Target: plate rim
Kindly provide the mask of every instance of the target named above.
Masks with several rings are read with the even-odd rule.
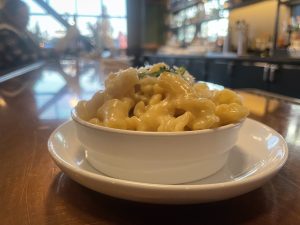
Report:
[[[66,121],[57,127],[50,135],[47,143],[48,147],[48,151],[55,163],[59,166],[62,171],[64,171],[61,167],[65,167],[70,171],[84,176],[99,182],[109,183],[113,183],[114,185],[123,186],[130,188],[149,190],[154,190],[163,191],[161,190],[178,191],[186,190],[193,191],[216,190],[225,188],[229,188],[258,182],[273,175],[283,167],[287,160],[289,155],[288,150],[288,146],[284,138],[277,131],[270,127],[260,122],[250,118],[245,119],[245,123],[249,121],[257,124],[257,125],[269,130],[275,134],[279,137],[283,144],[284,157],[278,161],[278,163],[268,169],[264,170],[257,174],[253,176],[245,177],[245,179],[242,179],[210,184],[158,184],[146,183],[115,178],[107,176],[103,174],[94,173],[80,168],[73,165],[69,163],[59,156],[56,152],[52,143],[54,136],[61,128],[75,122],[71,120]]]

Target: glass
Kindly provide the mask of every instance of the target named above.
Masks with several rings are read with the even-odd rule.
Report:
[[[97,27],[97,31],[101,40],[101,45],[105,46],[106,48],[110,48],[114,47],[117,48],[126,49],[127,47],[127,19],[125,18],[99,18],[97,22],[97,26],[92,26],[95,28]]]
[[[186,43],[190,43],[194,38],[196,30],[196,26],[195,25],[191,25],[186,27],[186,32],[185,41]]]
[[[219,0],[219,3],[222,8],[224,5],[225,5],[228,0]]]
[[[181,42],[183,42],[185,38],[185,30],[183,28],[179,28],[181,29],[178,29],[178,40]]]
[[[35,2],[32,0],[24,0],[24,2],[28,5],[30,13],[39,13],[44,14],[47,12]]]
[[[215,15],[219,8],[219,4],[217,0],[212,0],[204,3],[205,14],[210,17],[211,16],[215,16]]]
[[[127,19],[123,18],[113,18],[109,19],[109,20],[112,30],[112,35],[113,39],[117,39],[118,38],[120,33],[121,33],[127,36]]]
[[[127,15],[126,10],[127,9],[126,4],[126,0],[102,0],[102,1],[104,8],[106,8],[108,17],[109,16],[118,16],[123,17]],[[102,13],[105,14],[104,9]]]
[[[178,27],[182,26],[186,16],[185,14],[185,10],[180,11],[179,13],[174,16],[175,18],[177,28]]]
[[[54,9],[60,14],[68,14],[72,15],[76,14],[75,0],[49,0],[49,2],[50,6]]]
[[[31,15],[29,25],[28,29],[33,33],[40,37],[43,41],[47,41],[54,38],[59,38],[65,35],[66,28],[62,25],[52,17],[48,15]]]
[[[78,15],[84,15],[95,16],[99,16],[101,13],[101,9],[100,0],[77,0],[77,11]]]
[[[194,18],[196,15],[198,11],[197,6],[192,6],[194,7],[190,7],[186,9],[186,15],[187,19]]]
[[[218,36],[222,36],[223,37],[227,36],[228,32],[228,19],[224,19],[226,18],[218,20]]]
[[[220,10],[219,12],[219,16],[224,18],[228,18],[229,16],[229,10]]]
[[[97,18],[95,17],[77,17],[77,26],[81,34],[87,36],[91,37],[93,35],[92,31],[90,27],[91,25],[94,28],[96,24],[97,20]]]
[[[214,20],[203,23],[201,27],[201,37],[203,37],[211,39],[215,39],[220,36],[223,37],[227,35],[228,31],[228,19],[227,19],[223,18],[225,19]]]

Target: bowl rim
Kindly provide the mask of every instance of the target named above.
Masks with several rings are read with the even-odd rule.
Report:
[[[206,134],[213,133],[224,130],[228,130],[239,126],[244,122],[247,117],[239,121],[240,122],[230,124],[215,128],[203,129],[204,130],[183,131],[170,132],[152,131],[139,131],[120,129],[107,127],[103,126],[99,126],[88,122],[80,118],[77,113],[76,108],[75,106],[71,111],[71,116],[73,121],[78,124],[82,125],[82,126],[94,129],[98,131],[103,131],[107,132],[124,134],[131,135],[153,136],[182,136],[187,135]]]

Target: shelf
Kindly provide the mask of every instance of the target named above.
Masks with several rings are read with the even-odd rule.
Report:
[[[264,1],[268,1],[266,0],[241,0],[237,2],[238,1],[231,0],[230,2],[229,0],[228,6],[223,9],[230,10],[232,10],[238,8],[244,7],[253,4],[258,3]],[[192,0],[194,1],[190,1],[179,4],[177,6],[173,7],[171,5],[170,10],[172,14],[173,12],[173,14],[190,7],[195,5],[199,3],[203,3],[203,0]],[[300,4],[300,0],[281,0],[282,2],[280,3],[284,4],[293,5]],[[235,2],[237,3],[234,3]]]
[[[224,9],[222,4],[221,6],[218,0],[217,8],[211,9],[210,16],[205,14],[204,10],[203,10],[196,4],[201,4],[204,8],[207,2],[212,0],[173,0],[169,6],[169,11],[167,12],[171,15],[170,18],[170,23],[167,29],[173,33],[173,35],[180,35],[180,41],[184,47],[188,39],[188,43],[194,32],[194,37],[200,32],[201,28],[201,24],[205,22],[217,20],[225,18],[220,14]],[[189,14],[189,9],[193,10]],[[191,16],[195,16],[192,18],[186,18]]]
[[[224,9],[231,10],[238,8],[244,7],[250,5],[264,1],[268,1],[266,0],[242,0],[241,2],[237,3],[230,3],[231,2],[233,1],[230,1],[229,0],[229,4],[227,8],[226,6]]]
[[[224,17],[215,16],[217,17],[214,17],[202,19],[199,21],[193,22],[187,23],[189,24],[184,24],[178,27],[168,27],[172,30],[178,30],[178,29],[186,27],[192,25],[199,25],[205,22],[211,21],[214,20],[222,19]]]
[[[172,13],[176,13],[182,10],[186,9],[195,5],[199,3],[201,3],[204,1],[200,0],[192,0],[194,1],[185,2],[178,5],[174,7],[171,6],[170,12],[171,11]]]
[[[279,3],[284,4],[285,4],[289,6],[293,6],[298,5],[300,4],[300,0],[291,0],[287,1],[282,1]]]

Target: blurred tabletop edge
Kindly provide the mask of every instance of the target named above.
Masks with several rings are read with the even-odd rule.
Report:
[[[39,61],[31,64],[25,65],[21,67],[13,69],[9,71],[7,71],[3,73],[0,72],[0,83],[1,83],[14,78],[25,74],[40,68],[44,65],[45,65],[45,61]]]

